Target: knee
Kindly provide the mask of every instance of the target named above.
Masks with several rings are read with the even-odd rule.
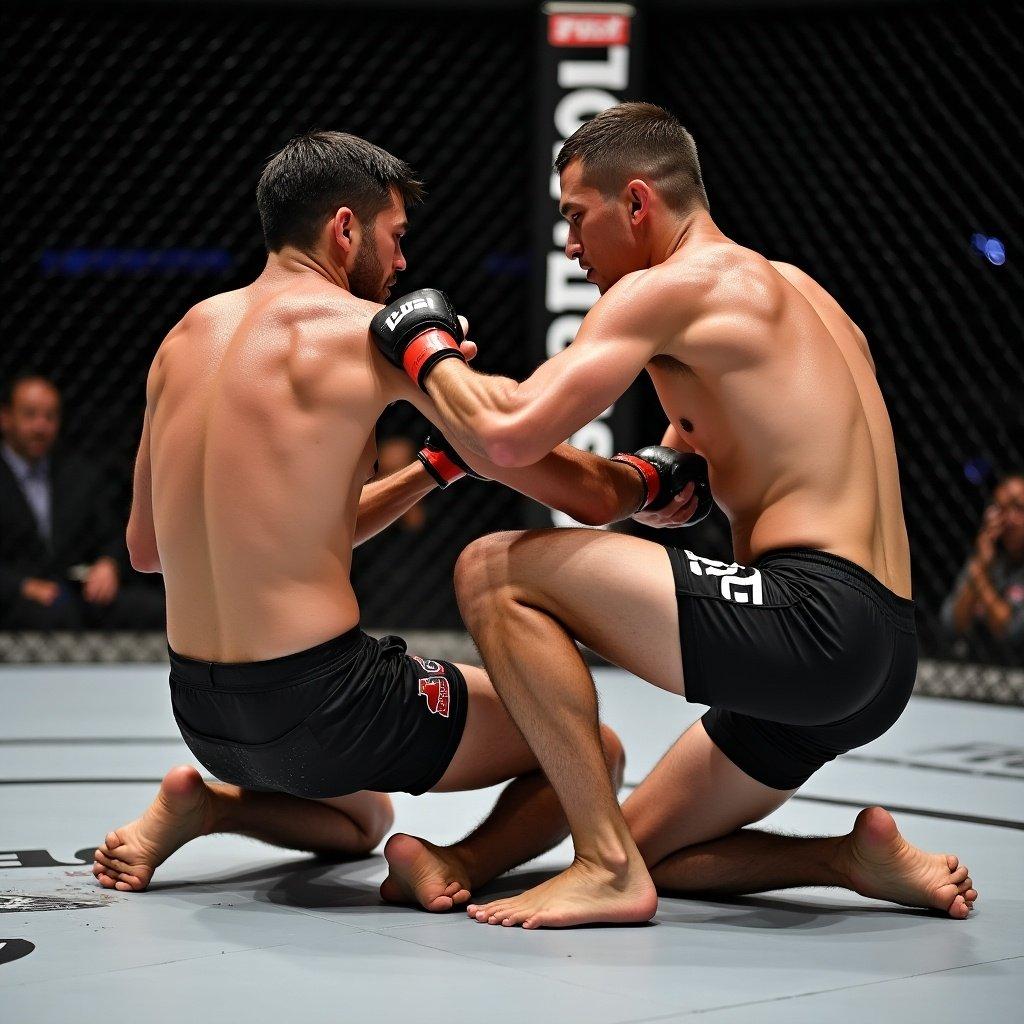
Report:
[[[626,761],[624,748],[618,736],[610,726],[602,724],[600,728],[602,746],[605,759],[614,788],[618,790],[622,785]]]
[[[507,532],[488,535],[471,542],[461,553],[456,563],[454,573],[454,584],[460,607],[464,616],[470,615],[489,599],[493,599],[500,591],[502,583],[508,580],[509,555],[512,544],[520,534]]]

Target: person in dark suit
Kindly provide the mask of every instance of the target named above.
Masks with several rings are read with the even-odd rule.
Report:
[[[0,629],[162,629],[164,622],[163,596],[150,587],[122,580],[128,568],[124,524],[114,511],[107,484],[94,466],[76,455],[53,451],[60,431],[61,399],[55,384],[40,375],[24,374],[12,381],[0,405]]]

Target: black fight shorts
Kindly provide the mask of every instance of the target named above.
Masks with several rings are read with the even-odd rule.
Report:
[[[467,716],[468,692],[464,676],[453,663],[407,656],[405,642],[391,635],[378,641],[356,628],[309,650],[266,661],[247,663],[209,663],[186,658],[170,651],[170,688],[173,711],[184,741],[201,764],[218,779],[247,789],[285,793],[306,798],[338,797],[361,790],[420,794],[433,788],[444,774],[459,745]]]
[[[917,646],[913,602],[897,596],[862,568],[846,559],[814,549],[795,548],[768,552],[748,567],[703,558],[686,550],[668,549],[675,577],[686,699],[712,707],[702,719],[710,739],[745,773],[766,786],[782,790],[797,789],[823,764],[884,734],[900,716],[910,698],[916,676]]]

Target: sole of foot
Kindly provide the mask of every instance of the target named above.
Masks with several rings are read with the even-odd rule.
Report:
[[[389,874],[380,887],[381,898],[390,903],[414,905],[432,912],[444,912],[466,902],[471,897],[468,874],[455,855],[422,839],[398,832],[388,840],[383,853],[389,865]]]
[[[153,802],[140,818],[108,833],[103,844],[95,851],[93,873],[102,886],[124,892],[141,892],[149,885],[156,870],[167,858],[184,844],[208,831],[208,820],[210,813],[210,793],[198,771],[192,766],[179,766],[167,773]]]
[[[928,853],[913,846],[901,835],[891,814],[880,807],[870,807],[859,813],[847,844],[848,877],[852,888],[863,896],[897,903],[906,906],[940,911],[956,919],[964,919],[969,915],[978,897],[967,868],[952,854]]]

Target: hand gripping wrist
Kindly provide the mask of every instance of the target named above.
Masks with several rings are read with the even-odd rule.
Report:
[[[401,368],[425,391],[424,382],[431,369],[442,359],[456,357],[466,361],[459,344],[464,340],[462,328],[454,309],[444,293],[436,289],[420,289],[396,300],[377,313],[371,321],[370,330],[371,336],[383,354],[393,363]]]
[[[645,486],[644,502],[637,511],[657,511],[667,506],[688,484],[692,484],[696,505],[685,526],[696,525],[708,516],[714,503],[709,484],[707,461],[701,456],[692,452],[683,453],[664,446],[655,445],[642,448],[633,455],[619,454],[614,459],[632,465],[643,478]]]

